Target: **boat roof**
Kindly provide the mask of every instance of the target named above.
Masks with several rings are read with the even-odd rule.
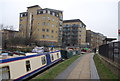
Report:
[[[6,56],[2,55],[4,56],[0,55],[0,63],[3,63],[15,61],[19,60],[26,59],[33,57],[35,57],[39,56],[53,53],[58,52],[60,51],[58,49],[57,51],[51,52],[39,53],[35,54],[37,53],[33,53],[32,55],[26,55],[28,56],[22,55],[15,56],[17,55],[13,56]]]

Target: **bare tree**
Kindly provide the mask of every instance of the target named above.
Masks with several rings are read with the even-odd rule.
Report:
[[[0,29],[1,31],[4,27],[4,25],[2,24],[0,24]]]
[[[14,27],[12,25],[8,26],[3,25],[5,24],[0,24],[0,30],[4,30],[5,29],[10,30],[14,30]]]

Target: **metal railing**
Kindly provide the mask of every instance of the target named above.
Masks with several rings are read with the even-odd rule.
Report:
[[[113,60],[112,61],[117,63],[120,64],[120,41],[118,42],[112,42],[108,44],[106,44],[99,46],[99,54],[109,59],[109,60]]]

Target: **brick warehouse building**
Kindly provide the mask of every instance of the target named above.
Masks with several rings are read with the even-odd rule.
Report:
[[[63,12],[59,10],[52,9],[46,8],[42,9],[39,5],[37,5],[33,6],[27,7],[27,12],[24,12],[20,13],[19,33],[17,34],[21,37],[26,38],[32,40],[34,40],[37,44],[43,46],[41,45],[45,45],[49,46],[52,45],[61,46],[62,42],[62,30],[63,16]]]

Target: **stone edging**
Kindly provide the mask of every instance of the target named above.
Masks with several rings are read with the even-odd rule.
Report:
[[[95,54],[94,54],[91,56],[90,65],[91,63],[90,67],[91,75],[91,79],[100,79],[95,65],[93,58]]]

